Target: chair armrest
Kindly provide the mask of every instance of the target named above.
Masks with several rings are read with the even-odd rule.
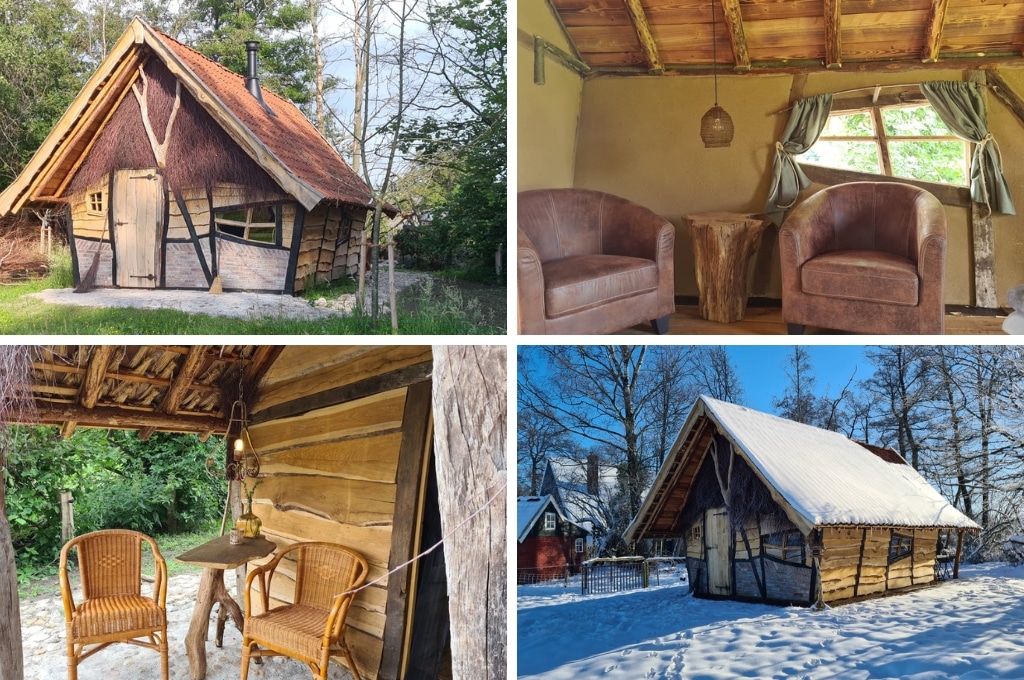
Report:
[[[924,279],[941,275],[944,269],[944,265],[947,242],[947,225],[945,211],[941,203],[931,195],[926,194],[918,199],[914,214],[915,218],[918,274]]]
[[[544,280],[541,259],[531,240],[522,229],[517,229],[517,260],[518,332],[524,334],[545,334],[545,313]]]
[[[73,613],[76,611],[76,604],[73,598],[73,592],[71,587],[67,569],[67,555],[72,542],[68,542],[62,549],[59,561],[59,582],[66,622],[71,622]]]
[[[243,592],[244,598],[244,618],[248,618],[251,614],[251,586],[254,579],[259,578],[260,584],[260,592],[262,608],[264,612],[269,611],[269,593],[268,589],[273,577],[274,572],[283,556],[285,551],[282,551],[269,562],[263,565],[257,566],[250,570],[246,577],[245,587]]]
[[[787,268],[794,272],[808,260],[827,251],[829,245],[833,240],[833,230],[834,216],[827,192],[818,192],[810,197],[793,210],[783,223],[779,233],[780,256],[784,276]]]

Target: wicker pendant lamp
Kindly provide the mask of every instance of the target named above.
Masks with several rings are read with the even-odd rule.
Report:
[[[717,61],[716,18],[715,5],[718,0],[711,0],[712,11],[713,61],[713,70],[715,101],[714,106],[705,113],[701,121],[701,129],[700,134],[706,148],[723,147],[730,146],[734,132],[733,122],[730,116],[718,103],[717,74]]]

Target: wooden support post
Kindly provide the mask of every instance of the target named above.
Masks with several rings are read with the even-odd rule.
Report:
[[[0,614],[3,618],[4,625],[0,625],[0,678],[7,680],[24,680],[24,666],[22,636],[16,567],[10,525],[7,517],[5,501],[5,486],[0,479]]]
[[[957,545],[954,559],[953,570],[953,579],[958,579],[959,569],[959,564],[961,559],[964,533],[963,529],[957,532]]]
[[[367,247],[366,232],[364,228],[360,242],[359,249],[359,261],[358,296],[359,304],[362,305],[365,286],[365,279],[366,263]]]
[[[985,205],[972,202],[971,215],[975,291],[974,304],[980,308],[994,309],[998,307],[996,288],[994,258],[994,235],[991,214]]]
[[[71,491],[61,491],[60,496],[61,524],[61,539],[62,543],[66,543],[72,539],[75,535],[73,504],[73,499]]]
[[[446,538],[444,546],[451,618],[451,649],[453,677],[483,680],[505,680],[507,672],[506,492],[507,356],[505,346],[470,346],[434,345],[433,402],[435,425],[434,439],[441,525]]]
[[[395,284],[395,246],[393,238],[389,236],[387,245],[388,249],[389,277],[389,298],[391,310],[391,316],[392,328],[396,333],[398,330],[397,305],[397,298]]]

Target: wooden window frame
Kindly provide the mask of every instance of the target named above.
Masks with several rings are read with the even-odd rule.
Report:
[[[829,116],[865,112],[871,115],[874,132],[873,136],[820,136],[818,141],[874,142],[882,173],[878,174],[821,165],[808,161],[798,162],[812,180],[827,184],[836,184],[851,181],[883,180],[912,184],[939,196],[942,203],[956,205],[969,205],[970,169],[974,145],[954,135],[944,136],[891,136],[886,133],[882,111],[900,108],[918,107],[931,104],[916,87],[914,91],[905,91],[882,97],[862,97],[834,102]],[[889,146],[889,141],[957,141],[964,145],[964,165],[967,184],[955,184],[893,176]],[[944,193],[949,199],[941,198]]]
[[[96,191],[94,192],[89,192],[86,197],[86,209],[88,214],[97,216],[101,216],[105,214],[106,201],[104,199],[104,191]]]
[[[278,235],[277,231],[280,220],[281,203],[266,203],[219,207],[214,209],[214,222],[219,233],[249,242],[273,245],[277,242]],[[252,222],[254,210],[269,209],[273,210],[274,222]],[[271,237],[270,241],[251,238],[252,229],[271,230]],[[220,214],[245,210],[245,221],[220,218]],[[242,229],[242,237],[222,230],[221,225]]]
[[[766,534],[762,534],[760,538],[762,555],[775,560],[791,564],[805,565],[807,544],[801,532],[796,529],[790,529]]]
[[[585,538],[576,538],[574,544],[575,554],[583,554],[585,550]]]
[[[543,529],[545,531],[553,531],[557,529],[557,524],[556,513],[552,512],[545,512],[543,520],[544,520]]]
[[[891,534],[888,556],[888,563],[892,564],[911,556],[914,548],[914,536],[911,534],[904,534],[894,531]]]

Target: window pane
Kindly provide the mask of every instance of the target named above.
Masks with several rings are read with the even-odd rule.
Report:
[[[242,222],[246,221],[246,210],[233,210],[229,211],[219,212],[215,213],[217,219],[221,219]]]
[[[883,109],[881,113],[886,132],[889,136],[953,136],[952,133],[930,105],[923,105],[914,107]]]
[[[891,140],[889,144],[890,156],[894,176],[949,184],[968,185],[965,143],[960,141],[941,142],[937,141],[904,142]]]
[[[873,120],[870,112],[861,111],[852,113],[831,115],[822,133],[822,137],[839,136],[864,136],[871,137],[875,135]]]
[[[819,140],[810,150],[801,156],[799,160],[815,163],[830,167],[878,174],[882,172],[878,157],[877,144],[873,142],[852,142]]]
[[[274,228],[250,227],[248,240],[269,243],[274,243]]]
[[[252,209],[252,215],[250,221],[252,223],[274,223],[275,221],[272,207],[257,207]]]

